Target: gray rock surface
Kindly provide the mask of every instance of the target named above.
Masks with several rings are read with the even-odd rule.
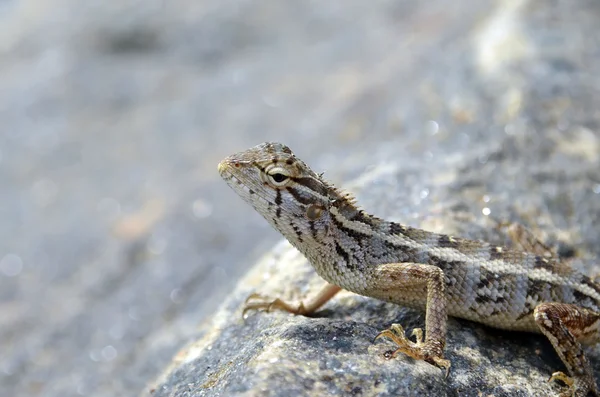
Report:
[[[356,192],[365,208],[379,215],[435,230],[498,240],[503,236],[490,231],[490,216],[535,225],[549,242],[560,242],[566,254],[574,246],[588,270],[600,254],[598,229],[600,193],[598,116],[598,2],[499,1],[417,2],[339,0],[326,2],[147,0],[102,1],[50,0],[6,0],[0,3],[0,188],[0,394],[10,396],[129,396],[156,387],[155,395],[281,395],[314,393],[368,395],[426,389],[448,395],[534,395],[560,363],[544,339],[536,336],[504,334],[453,319],[447,351],[455,369],[446,383],[434,368],[405,359],[385,360],[388,343],[370,344],[376,332],[394,322],[420,327],[421,314],[348,294],[332,301],[319,319],[294,318],[281,314],[253,315],[244,326],[239,317],[241,302],[252,291],[299,297],[320,285],[301,258],[281,244],[255,267],[251,265],[280,238],[218,179],[216,164],[223,156],[266,140],[282,140],[331,179]],[[589,354],[597,366],[600,356]]]

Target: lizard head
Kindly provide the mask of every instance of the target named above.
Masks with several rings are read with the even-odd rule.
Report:
[[[322,242],[327,235],[331,219],[330,208],[334,205],[339,206],[341,200],[348,200],[347,196],[341,193],[315,173],[286,146],[280,143],[267,142],[227,157],[219,163],[218,169],[221,176],[237,194],[250,204],[293,244],[301,249],[304,241],[317,240]]]

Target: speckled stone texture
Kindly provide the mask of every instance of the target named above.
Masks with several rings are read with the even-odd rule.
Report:
[[[504,242],[491,219],[522,221],[567,256],[578,255],[577,265],[595,274],[600,254],[599,30],[600,4],[595,0],[570,1],[524,0],[400,1],[392,0],[282,1],[227,0],[212,2],[193,0],[5,0],[0,2],[0,327],[0,396],[119,396],[166,396],[359,395],[544,396],[559,389],[545,380],[562,366],[549,344],[541,336],[503,333],[462,321],[450,320],[447,354],[454,366],[447,381],[437,369],[404,357],[388,360],[389,341],[371,342],[376,333],[396,321],[410,329],[424,324],[420,313],[349,294],[339,295],[312,320],[278,313],[250,315],[245,324],[239,319],[243,300],[252,291],[294,299],[318,290],[321,282],[297,253],[277,241],[281,238],[221,181],[215,168],[220,158],[264,141],[282,141],[326,177],[356,193],[361,204],[376,215],[432,230]],[[593,348],[588,354],[598,372],[600,356]]]

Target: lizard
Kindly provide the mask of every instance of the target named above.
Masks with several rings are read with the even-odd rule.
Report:
[[[425,333],[420,327],[413,330],[414,341],[409,338],[400,324],[393,324],[375,337],[388,337],[397,347],[393,356],[403,353],[417,360],[423,360],[444,370],[447,377],[451,364],[444,356],[448,316],[461,318],[504,330],[540,333],[547,337],[565,366],[568,374],[557,370],[548,381],[561,380],[566,386],[558,396],[584,397],[590,394],[599,395],[591,366],[582,346],[600,342],[600,286],[589,277],[573,269],[523,227],[509,227],[509,235],[515,242],[515,247],[502,247],[485,242],[436,233],[381,219],[362,210],[351,195],[337,188],[314,171],[283,143],[267,142],[224,158],[218,165],[218,172],[230,187],[259,213],[297,249],[306,257],[315,270],[327,283],[317,296],[298,305],[253,294],[247,299],[243,314],[250,310],[281,310],[299,315],[310,316],[342,289],[425,312]]]

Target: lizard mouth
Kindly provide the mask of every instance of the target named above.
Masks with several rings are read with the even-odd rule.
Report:
[[[230,168],[228,164],[224,164],[224,162],[220,162],[218,168],[218,170],[221,177],[227,184],[235,190],[241,190],[245,186],[240,179],[236,177]],[[239,185],[239,189],[237,186],[235,185]]]
[[[242,180],[236,176],[234,170],[232,170],[230,165],[226,161],[222,161],[218,166],[218,170],[220,175],[222,179],[248,203],[254,207],[256,203],[251,199],[252,196],[256,197],[263,201],[269,205],[275,205],[271,201],[266,198],[256,190],[251,188],[246,184]]]
[[[230,170],[230,166],[228,162],[226,161],[221,161],[218,165],[218,171],[220,175],[222,178],[228,180],[225,178],[232,175],[232,174]]]
[[[239,190],[234,186],[234,183],[241,187],[245,186],[240,179],[236,176],[234,171],[232,168],[231,163],[223,159],[218,165],[218,171],[222,179],[235,190]]]

